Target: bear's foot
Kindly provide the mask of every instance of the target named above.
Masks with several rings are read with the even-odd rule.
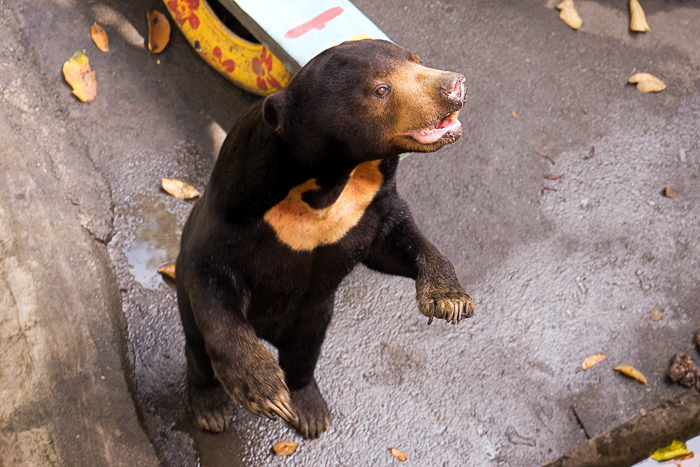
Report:
[[[423,300],[419,301],[419,307],[422,313],[429,318],[429,325],[433,320],[433,318],[444,319],[448,322],[455,324],[463,319],[473,316],[475,308],[475,301],[465,293],[455,293],[442,295],[436,294]]]
[[[432,324],[433,318],[443,319],[454,324],[466,318],[472,317],[474,313],[476,305],[472,298],[464,291],[456,278],[453,281],[437,275],[437,277],[419,277],[416,282],[417,297],[419,308],[422,314],[429,318],[428,324]]]
[[[200,429],[215,432],[223,432],[228,428],[231,418],[233,406],[233,401],[225,391],[222,386],[218,384],[204,389],[188,383],[188,390],[191,407],[193,412],[195,425]]]
[[[292,424],[299,432],[303,436],[308,439],[318,438],[328,427],[330,422],[330,413],[326,403],[319,390],[315,380],[312,380],[308,385],[298,390],[290,390],[292,403],[297,415],[297,420]]]

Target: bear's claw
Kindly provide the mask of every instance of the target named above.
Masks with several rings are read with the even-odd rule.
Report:
[[[457,297],[441,298],[435,297],[419,302],[419,306],[422,313],[429,318],[428,324],[430,325],[434,318],[444,319],[448,322],[455,324],[464,319],[473,316],[475,308],[475,303],[466,293],[459,293]]]
[[[293,408],[289,404],[288,402],[282,400],[274,402],[268,401],[267,404],[268,414],[270,410],[287,422],[293,424],[297,421],[297,417]],[[268,418],[272,418],[271,416]]]

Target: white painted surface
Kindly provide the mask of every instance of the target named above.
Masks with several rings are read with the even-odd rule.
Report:
[[[304,65],[321,51],[355,37],[360,33],[375,39],[390,40],[380,29],[349,1],[345,0],[300,0],[292,2],[283,0],[235,0],[236,5],[259,25],[277,45],[284,49],[300,67]]]

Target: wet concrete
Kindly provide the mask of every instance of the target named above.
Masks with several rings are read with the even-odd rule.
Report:
[[[175,29],[166,52],[152,57],[143,47],[146,8],[162,8],[160,2],[43,0],[30,3],[7,2],[20,19],[24,44],[37,55],[37,68],[85,142],[94,165],[108,183],[114,215],[107,246],[121,297],[126,370],[144,428],[164,465],[279,465],[385,465],[395,462],[388,449],[395,446],[409,453],[408,465],[543,465],[634,417],[641,409],[680,392],[663,377],[674,352],[687,349],[698,317],[700,269],[700,129],[700,6],[697,1],[644,1],[652,31],[641,36],[627,32],[627,7],[620,2],[594,1],[576,3],[585,25],[576,33],[562,23],[550,1],[358,1],[354,2],[394,40],[419,54],[429,66],[462,72],[468,78],[470,101],[461,115],[466,138],[434,155],[413,155],[402,162],[398,185],[425,234],[453,261],[462,282],[479,304],[476,317],[455,327],[439,323],[428,327],[416,308],[412,281],[379,275],[360,267],[343,283],[336,300],[336,311],[317,370],[317,379],[332,411],[332,426],[318,441],[304,441],[281,422],[258,419],[236,408],[231,429],[217,436],[193,430],[188,420],[184,384],[183,342],[172,284],[157,276],[155,268],[175,260],[179,233],[193,202],[171,198],[159,188],[160,177],[179,178],[203,190],[224,132],[256,98],[235,88],[203,63]],[[60,75],[61,64],[77,49],[85,48],[98,77],[98,98],[88,106],[75,101]],[[661,76],[669,88],[657,95],[643,95],[624,82],[638,70]],[[93,47],[87,31],[94,20],[102,21],[110,37],[111,54],[102,54]],[[274,458],[269,447],[283,438],[301,443],[298,451],[289,459]],[[639,368],[651,383],[648,388],[611,370],[622,362]],[[584,373],[579,367],[584,356],[604,352],[609,359]],[[678,189],[676,200],[660,195],[664,185]],[[658,323],[648,319],[652,307],[665,313]],[[554,157],[556,165],[537,155],[536,150]],[[564,175],[559,180],[544,180],[543,174]]]

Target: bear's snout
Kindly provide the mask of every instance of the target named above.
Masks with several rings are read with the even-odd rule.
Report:
[[[466,84],[465,86],[466,79],[462,74],[456,73],[451,73],[443,78],[440,83],[442,92],[449,100],[463,104],[466,98]]]

